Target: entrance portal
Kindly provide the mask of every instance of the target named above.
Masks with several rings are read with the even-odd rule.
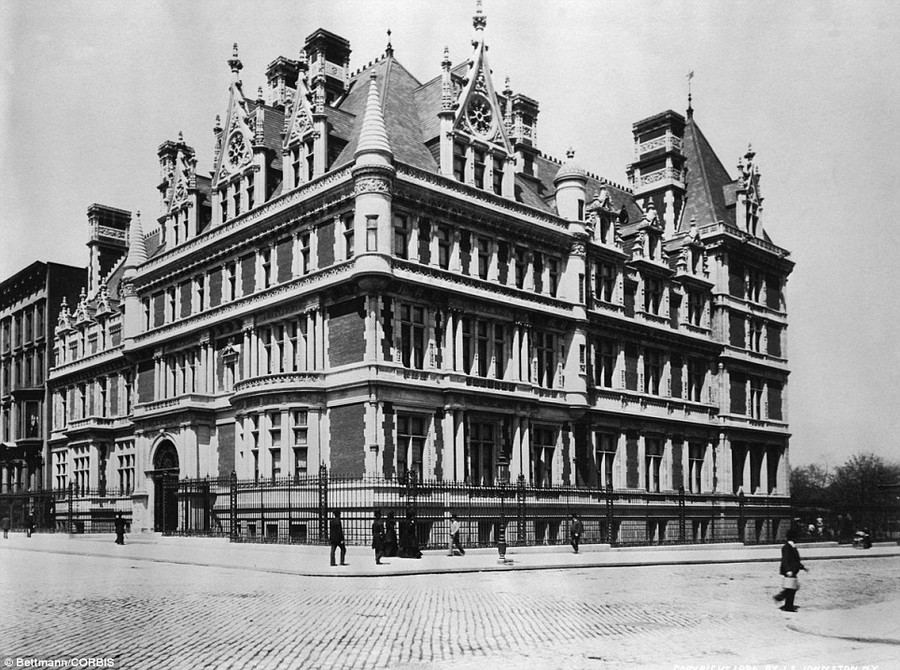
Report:
[[[154,528],[156,532],[170,533],[177,530],[178,520],[177,486],[180,469],[177,451],[172,441],[165,441],[158,446],[153,462],[154,470],[155,504],[154,509]]]

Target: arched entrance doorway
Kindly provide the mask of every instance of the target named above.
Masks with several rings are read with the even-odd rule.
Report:
[[[177,484],[180,470],[177,449],[171,441],[165,440],[158,446],[153,460],[155,501],[154,506],[154,531],[159,532],[172,532],[177,530],[178,515],[177,492]]]

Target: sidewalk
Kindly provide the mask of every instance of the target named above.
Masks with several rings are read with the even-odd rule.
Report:
[[[92,535],[34,534],[30,539],[21,533],[11,533],[7,541],[0,540],[0,550],[23,550],[87,556],[117,557],[126,559],[260,571],[318,577],[370,577],[522,570],[533,570],[765,562],[780,561],[779,545],[744,546],[739,543],[701,545],[612,548],[608,545],[583,545],[577,555],[566,545],[508,548],[505,563],[499,563],[496,548],[468,549],[465,556],[448,557],[445,550],[425,550],[421,559],[384,558],[380,566],[375,565],[373,552],[369,547],[347,546],[347,566],[329,566],[329,546],[297,545],[234,544],[225,539],[169,537],[153,534],[128,536],[125,546],[116,545],[112,534]],[[835,543],[799,545],[804,561],[855,558],[900,557],[900,546],[895,544],[874,546],[866,551]]]

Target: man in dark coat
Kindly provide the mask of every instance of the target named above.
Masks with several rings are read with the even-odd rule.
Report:
[[[7,517],[3,517],[0,521],[0,528],[3,532],[3,538],[8,540],[8,534],[10,527],[10,519]]]
[[[795,545],[796,531],[792,529],[787,532],[786,540],[781,550],[781,556],[780,573],[783,578],[783,589],[773,597],[776,602],[785,602],[780,609],[789,612],[795,612],[794,599],[799,586],[797,579],[800,570],[807,570],[801,562],[799,552]]]
[[[398,540],[397,529],[394,512],[388,512],[385,524],[386,528],[385,551],[385,556],[390,557],[396,557],[398,554]]]
[[[375,561],[377,565],[381,565],[381,559],[384,554],[385,530],[384,522],[382,520],[381,510],[375,510],[374,515],[374,520],[372,526],[372,546],[375,552]]]
[[[575,554],[579,554],[579,547],[580,539],[583,533],[583,524],[577,513],[572,513],[572,520],[570,526],[570,540]]]
[[[115,531],[116,536],[115,543],[119,545],[124,545],[124,538],[126,526],[126,523],[121,513],[118,513],[114,521],[114,525]]]
[[[331,549],[330,554],[330,562],[331,566],[336,566],[335,559],[336,549],[340,547],[340,564],[345,565],[346,548],[340,510],[335,510],[333,517],[329,524],[329,540]]]

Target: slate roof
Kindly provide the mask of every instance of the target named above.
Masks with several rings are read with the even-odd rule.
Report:
[[[339,104],[340,110],[353,116],[352,130],[346,145],[332,167],[338,167],[353,161],[363,120],[370,74],[376,74],[388,137],[395,160],[425,170],[435,172],[439,166],[423,143],[421,123],[415,99],[415,91],[422,85],[392,56],[385,56],[359,72],[351,79],[349,92]]]
[[[734,200],[734,182],[690,113],[685,126],[683,145],[683,152],[688,170],[685,210],[680,223],[679,232],[686,232],[690,227],[690,222],[693,217],[699,226],[720,221],[734,225],[735,221]]]

